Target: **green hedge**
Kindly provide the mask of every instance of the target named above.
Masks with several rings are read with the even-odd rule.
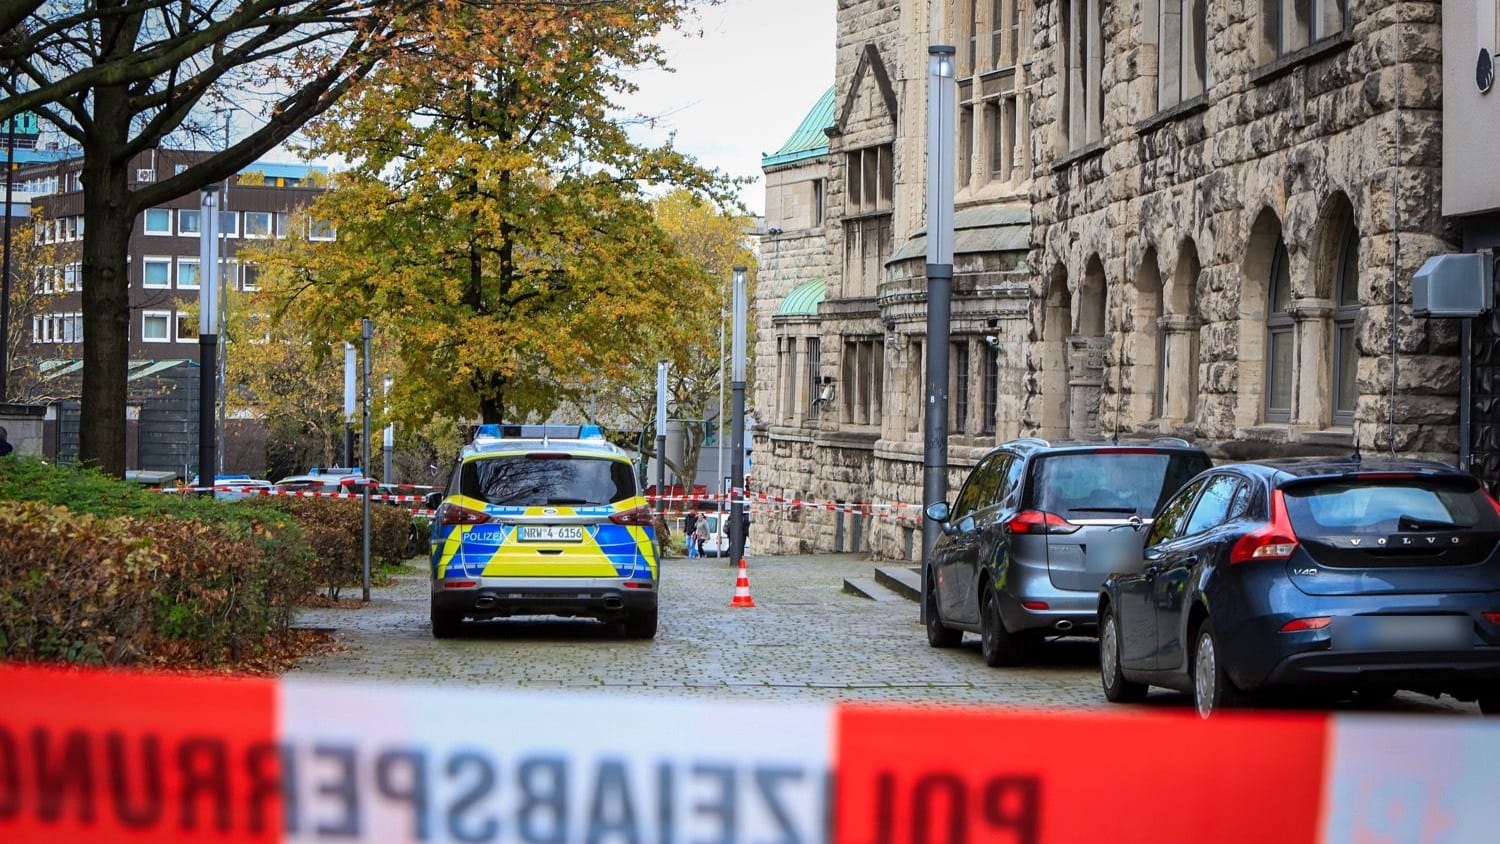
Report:
[[[190,667],[224,665],[254,655],[289,631],[296,605],[321,586],[336,596],[339,587],[358,581],[362,559],[360,502],[285,498],[226,501],[156,492],[94,472],[53,466],[29,458],[7,457],[0,463],[0,563],[0,657],[120,665],[151,663]],[[411,517],[402,509],[382,505],[372,507],[372,554],[378,562],[404,560]]]

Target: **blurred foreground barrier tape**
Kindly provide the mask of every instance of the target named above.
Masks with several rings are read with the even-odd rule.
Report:
[[[826,838],[833,707],[694,702],[645,698],[505,693],[409,686],[380,687],[296,681],[240,681],[0,667],[0,842],[381,842],[601,842],[820,841]]]
[[[860,704],[795,706],[594,695],[498,693],[477,690],[61,671],[0,666],[0,842],[480,842],[686,844],[836,841],[840,844],[1124,844],[1172,842],[1227,844],[1387,844],[1500,841],[1500,811],[1493,796],[1500,730],[1472,720],[1248,714],[1201,722],[1190,711],[1052,714]]]

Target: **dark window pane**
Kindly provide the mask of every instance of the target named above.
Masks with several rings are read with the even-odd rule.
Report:
[[[1108,514],[1152,516],[1163,502],[1191,477],[1209,468],[1207,459],[1199,455],[1165,452],[1143,453],[1114,453],[1103,451],[1052,455],[1039,459],[1033,472],[1031,488],[1031,507],[1066,517],[1101,513],[1100,509],[1128,512]]]
[[[1201,481],[1183,489],[1163,507],[1154,522],[1145,544],[1148,548],[1176,537],[1182,530],[1194,499],[1204,482]]]
[[[1355,409],[1356,397],[1358,355],[1356,345],[1356,332],[1352,326],[1339,326],[1337,330],[1337,341],[1338,345],[1336,383],[1337,392],[1336,401],[1336,411],[1342,413],[1352,413]]]
[[[1210,482],[1199,499],[1187,524],[1184,535],[1192,536],[1210,530],[1226,521],[1239,487],[1238,480],[1230,476],[1218,476]]]
[[[1289,412],[1292,400],[1293,332],[1289,330],[1271,332],[1269,336],[1269,360],[1267,406],[1269,411]]]
[[[462,465],[460,494],[501,506],[569,505],[602,505],[629,499],[637,494],[634,475],[628,461],[572,457],[552,457],[542,458],[518,456],[470,460]]]
[[[1344,537],[1364,535],[1385,536],[1402,532],[1432,532],[1448,525],[1487,530],[1500,529],[1500,517],[1474,482],[1456,479],[1452,481],[1414,479],[1383,482],[1352,480],[1290,486],[1284,490],[1286,505],[1294,530],[1301,539],[1328,536]]]
[[[1272,268],[1270,309],[1272,313],[1281,313],[1286,311],[1291,301],[1291,294],[1288,255],[1284,243],[1278,240]]]

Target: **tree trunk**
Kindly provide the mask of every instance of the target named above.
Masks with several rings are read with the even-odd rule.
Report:
[[[82,316],[85,341],[80,424],[80,462],[121,478],[126,468],[126,405],[131,307],[127,255],[136,212],[129,206],[128,161],[116,161],[116,151],[125,144],[129,118],[123,89],[99,89],[95,95],[95,120],[85,146],[84,187],[84,235],[82,249]]]

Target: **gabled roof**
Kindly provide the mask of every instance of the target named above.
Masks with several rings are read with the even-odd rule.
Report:
[[[819,305],[824,301],[826,294],[826,281],[821,277],[800,284],[785,297],[775,313],[775,317],[817,317]]]
[[[814,106],[787,142],[776,153],[763,156],[762,163],[763,168],[819,157],[829,152],[829,140],[824,130],[834,124],[835,89],[831,86]]]

